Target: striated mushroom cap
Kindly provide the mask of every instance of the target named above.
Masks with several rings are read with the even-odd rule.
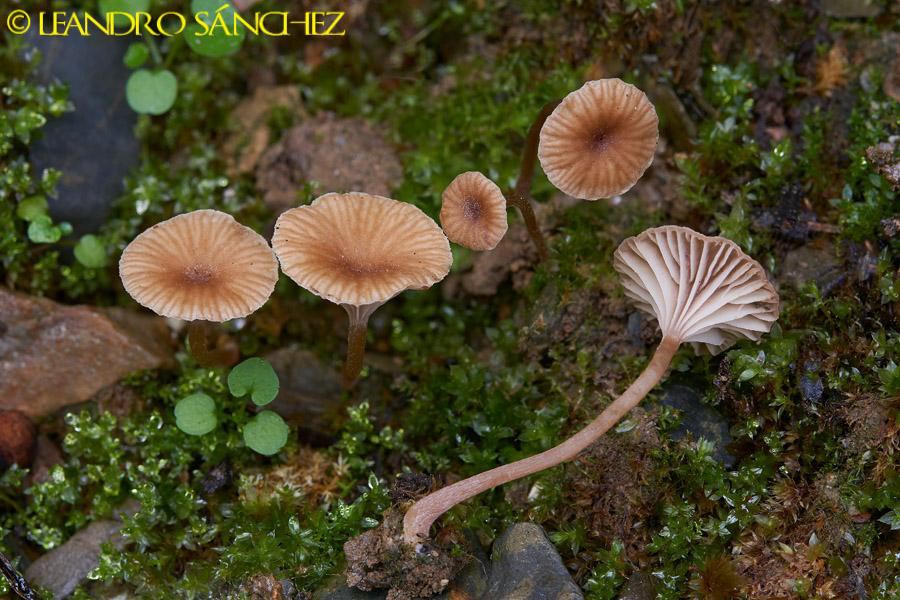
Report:
[[[443,279],[449,272],[452,259],[448,240],[438,225],[415,205],[383,197],[356,192],[343,194],[329,193],[318,198],[310,205],[291,209],[281,215],[276,223],[273,245],[284,272],[300,286],[319,296],[337,304],[358,306],[382,304],[406,289],[424,289]]]
[[[685,227],[665,226],[648,230],[623,241],[615,252],[614,267],[620,274],[626,295],[637,303],[640,309],[655,316],[664,335],[692,345],[697,353],[704,349],[715,355],[742,338],[756,340],[769,331],[779,314],[779,298],[760,264],[748,256],[733,242],[725,238],[705,236]]]
[[[658,139],[658,117],[653,106],[641,90],[618,79],[602,79],[587,82],[579,89],[567,95],[547,119],[540,132],[538,155],[542,167],[552,184],[564,192],[579,199],[594,200],[622,194],[631,188],[651,164]]]
[[[481,251],[494,249],[507,232],[507,223],[506,200],[500,189],[495,183],[479,172],[472,171],[463,173],[456,177],[443,192],[440,216],[441,224],[447,237],[452,241],[468,248]]]
[[[249,315],[265,303],[273,291],[278,277],[278,266],[273,252],[264,238],[251,229],[238,223],[231,215],[214,210],[198,210],[173,217],[149,228],[137,236],[125,249],[119,263],[120,278],[127,292],[140,304],[163,316],[187,320],[204,320],[220,322]]]

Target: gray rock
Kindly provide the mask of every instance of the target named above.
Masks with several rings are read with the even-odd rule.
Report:
[[[781,279],[798,289],[808,282],[814,282],[820,290],[832,288],[835,281],[843,276],[841,265],[835,258],[834,247],[828,242],[819,240],[793,250],[787,253],[783,261]]]
[[[629,579],[618,597],[618,600],[654,600],[656,597],[656,584],[654,578],[649,574],[641,572],[635,572]]]
[[[875,0],[822,0],[821,5],[822,10],[827,16],[842,18],[865,18],[877,16],[882,12],[882,6]]]
[[[555,548],[539,525],[528,523],[519,523],[513,525],[495,541],[492,551],[492,567],[486,593],[482,596],[482,600],[582,600],[584,595],[572,579]]]
[[[669,436],[676,441],[683,439],[689,434],[695,439],[703,438],[713,443],[715,448],[713,457],[728,468],[734,465],[736,458],[726,450],[726,446],[731,443],[732,439],[729,432],[729,426],[722,415],[712,407],[702,403],[700,394],[689,386],[676,384],[669,384],[664,386],[664,395],[661,402],[681,412],[681,423]]]
[[[325,365],[313,354],[296,346],[288,346],[274,351],[265,357],[271,363],[279,378],[280,388],[278,396],[269,407],[286,419],[296,422],[302,438],[308,442],[316,444],[326,444],[331,441],[345,409],[341,401],[341,389],[339,375],[335,370]]]
[[[57,197],[49,199],[49,208],[54,220],[70,222],[78,235],[97,230],[106,220],[111,204],[122,192],[123,179],[138,162],[140,146],[133,132],[137,116],[126,103],[125,86],[130,73],[121,60],[130,40],[105,36],[85,37],[74,35],[65,37],[32,36],[31,40],[44,54],[38,74],[42,81],[60,80],[69,86],[69,98],[75,106],[75,111],[50,120],[42,130],[44,136],[31,145],[31,157],[36,174],[49,167],[60,169],[62,174],[57,190]]]
[[[74,535],[64,544],[42,556],[30,565],[24,574],[31,583],[48,589],[56,600],[65,598],[74,591],[76,587],[84,581],[89,573],[98,566],[102,543],[110,542],[120,548],[123,544],[123,538],[118,534],[123,524],[113,519],[94,522]]]
[[[346,579],[343,574],[338,574],[329,579],[324,586],[313,594],[313,600],[384,600],[387,594],[387,590],[383,590],[368,592],[362,591],[355,588],[347,588]]]

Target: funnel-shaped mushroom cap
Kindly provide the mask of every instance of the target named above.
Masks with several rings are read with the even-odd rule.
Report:
[[[641,90],[618,79],[602,79],[587,82],[579,89],[567,95],[547,119],[540,132],[538,155],[542,167],[550,181],[559,189],[576,198],[592,200],[614,196],[628,191],[651,164],[658,139],[658,119],[655,109]]]
[[[756,340],[770,329],[779,314],[779,299],[760,264],[742,252],[736,244],[722,237],[708,237],[684,227],[665,226],[648,230],[635,237],[627,238],[615,252],[614,267],[622,276],[622,284],[628,297],[635,301],[642,310],[655,316],[664,335],[682,342],[690,343],[698,353],[705,347],[712,355],[720,352],[741,338]]]
[[[468,248],[481,251],[494,249],[507,231],[506,201],[499,187],[492,181],[479,172],[466,172],[456,177],[443,193],[440,219],[445,233],[450,240]]]
[[[317,198],[311,205],[292,209],[282,214],[276,223],[273,245],[284,272],[299,285],[317,295],[337,304],[359,306],[383,303],[406,289],[424,289],[443,279],[449,272],[452,259],[448,240],[438,225],[414,205],[379,196],[356,192],[342,194],[330,193]]]
[[[220,322],[249,315],[265,303],[273,291],[278,277],[278,265],[272,250],[264,238],[251,229],[238,223],[231,215],[213,210],[198,210],[173,217],[149,228],[136,237],[125,249],[119,263],[120,277],[127,292],[140,304],[163,316],[187,320],[204,320]]]

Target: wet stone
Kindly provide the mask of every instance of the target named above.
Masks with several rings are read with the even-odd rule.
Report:
[[[492,566],[486,593],[481,597],[485,600],[489,599],[502,600],[574,600],[583,598],[582,592],[574,582],[562,562],[561,558],[541,527],[530,523],[519,523],[513,525],[495,541],[492,551]]]
[[[315,445],[326,445],[332,441],[344,411],[341,401],[341,391],[339,375],[336,371],[325,365],[312,353],[295,346],[288,346],[274,351],[265,357],[272,365],[278,376],[280,384],[279,394],[268,408],[280,414],[283,418],[296,423],[302,440]]]
[[[122,193],[124,177],[139,163],[139,144],[133,133],[137,116],[128,105],[125,96],[125,86],[130,73],[121,60],[130,40],[105,36],[68,36],[64,37],[32,36],[30,40],[43,54],[38,77],[43,83],[59,79],[69,86],[69,99],[76,109],[50,121],[42,128],[43,135],[31,145],[31,159],[36,173],[51,167],[62,171],[55,198],[48,199],[50,212],[54,220],[71,222],[76,236],[95,231],[105,222],[112,203]]]
[[[820,290],[830,289],[845,276],[840,264],[836,258],[833,245],[829,242],[822,239],[810,243],[788,252],[783,261],[780,279],[798,289],[810,282],[815,283]]]
[[[655,600],[656,596],[656,584],[652,575],[641,572],[635,572],[631,576],[618,597],[618,600]]]
[[[163,319],[139,314],[122,309],[95,309],[85,306],[66,306],[44,299],[11,292],[0,287],[0,321],[5,324],[5,333],[0,336],[0,409],[16,409],[33,418],[51,414],[63,407],[88,400],[100,390],[134,371],[169,366],[174,363],[171,335]]]
[[[347,588],[345,576],[339,574],[329,579],[324,586],[313,594],[313,600],[384,600],[387,595],[387,591],[383,590],[379,590],[367,592],[355,588]]]
[[[83,582],[91,571],[98,566],[102,543],[110,542],[120,548],[124,542],[119,533],[122,526],[121,522],[112,520],[103,520],[94,522],[71,537],[67,542],[44,555],[30,565],[25,574],[31,583],[48,589],[55,600],[68,597],[78,585]]]
[[[665,385],[662,404],[680,411],[681,420],[680,424],[669,436],[677,442],[689,436],[696,440],[703,438],[713,443],[714,447],[713,458],[729,468],[735,464],[735,457],[725,449],[732,441],[728,423],[718,411],[702,402],[700,394],[692,388],[684,385],[676,384]]]

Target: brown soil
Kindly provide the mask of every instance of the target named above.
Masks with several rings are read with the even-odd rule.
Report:
[[[379,588],[389,590],[386,600],[412,600],[429,597],[442,592],[460,569],[464,566],[466,561],[458,557],[453,557],[444,549],[433,545],[423,546],[417,549],[402,543],[402,525],[403,511],[392,507],[385,513],[383,522],[377,527],[345,542],[344,551],[348,562],[346,572],[348,586],[367,591]]]

